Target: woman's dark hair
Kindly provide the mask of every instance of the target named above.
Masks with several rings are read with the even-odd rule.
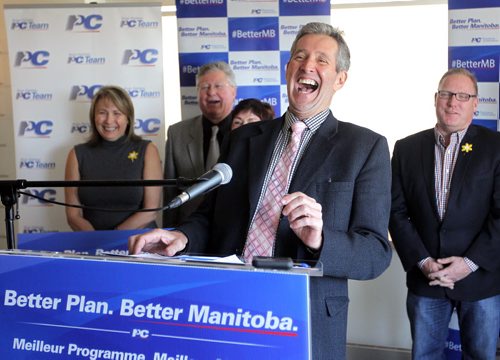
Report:
[[[271,120],[275,118],[274,108],[268,103],[258,100],[260,99],[250,98],[242,100],[233,108],[232,113],[232,117],[243,111],[249,110],[257,116],[262,120]]]

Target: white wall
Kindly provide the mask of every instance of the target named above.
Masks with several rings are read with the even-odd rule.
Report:
[[[370,281],[349,281],[349,292],[350,302],[349,306],[347,339],[349,343],[406,349],[411,349],[410,325],[406,315],[406,295],[405,274],[398,256],[394,253],[389,269],[378,278]]]
[[[423,129],[433,127],[435,123],[433,99],[440,78],[447,69],[447,51],[448,47],[447,32],[447,3],[433,5],[427,5],[350,8],[332,10],[332,24],[345,31],[345,37],[351,51],[352,63],[347,82],[343,89],[335,95],[332,108],[334,113],[339,119],[356,123],[372,129],[386,136],[391,150],[396,140]]]
[[[171,13],[164,13],[162,19],[163,47],[164,90],[165,110],[165,132],[168,128],[168,126],[181,120],[180,82],[179,73],[178,48],[177,33],[177,23],[175,13],[169,12]],[[164,151],[164,149],[159,149],[160,151]]]

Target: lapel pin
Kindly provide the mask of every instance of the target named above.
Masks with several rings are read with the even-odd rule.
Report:
[[[461,151],[465,153],[467,153],[472,152],[473,148],[473,144],[467,143],[465,143],[465,144],[461,146]]]
[[[139,156],[138,152],[135,151],[131,151],[128,155],[128,159],[132,161],[132,162],[138,159],[138,154]]]

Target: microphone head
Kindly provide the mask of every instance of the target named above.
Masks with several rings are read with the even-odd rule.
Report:
[[[224,163],[218,163],[214,165],[213,170],[219,172],[222,178],[221,185],[223,185],[229,183],[232,177],[233,173],[231,168],[228,164]]]

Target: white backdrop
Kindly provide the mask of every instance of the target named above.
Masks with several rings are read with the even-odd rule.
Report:
[[[474,117],[473,123],[484,126],[496,131],[500,131],[499,122],[499,115],[500,35],[500,8],[498,0],[477,0],[473,1],[459,0],[450,0],[448,4],[449,8],[449,16],[448,29],[449,37],[448,62],[449,68],[466,68],[475,74],[478,80],[478,92],[479,105]],[[447,355],[449,360],[461,359],[459,328],[455,312],[450,325],[450,332],[447,344]]]
[[[88,113],[92,96],[102,85],[117,85],[127,89],[134,103],[136,115],[136,133],[155,142],[163,157],[164,137],[164,126],[161,21],[160,4],[147,4],[68,6],[33,7],[25,6],[5,6],[5,19],[9,48],[16,164],[16,178],[30,181],[41,180],[63,180],[66,157],[71,147],[87,140],[90,128]],[[21,219],[18,223],[18,232],[68,231],[63,207],[51,205],[24,195],[19,199]],[[64,201],[64,188],[30,188],[23,190],[50,200]]]
[[[500,46],[500,6],[498,0],[478,0],[474,1],[456,0],[449,0],[449,56],[448,60],[450,68],[466,68],[475,74],[478,79],[479,95],[479,106],[473,122],[498,131],[499,106]]]

